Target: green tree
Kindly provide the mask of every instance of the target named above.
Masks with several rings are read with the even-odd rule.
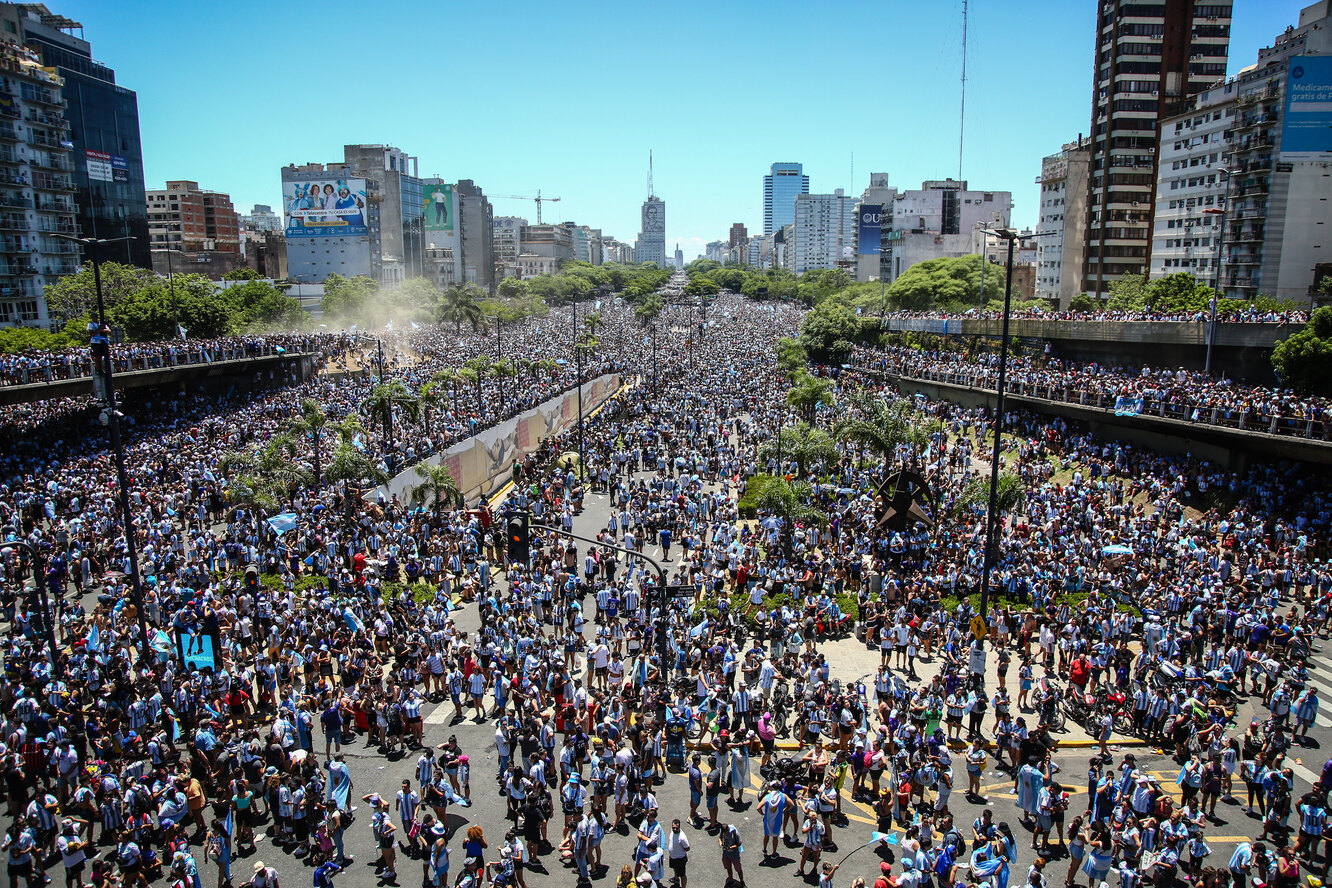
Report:
[[[776,357],[778,365],[789,379],[794,380],[798,374],[804,370],[808,362],[808,355],[804,347],[799,340],[789,337],[779,337],[775,347]]]
[[[43,288],[49,313],[58,327],[74,318],[98,316],[93,267],[89,260],[77,274],[65,276]],[[150,270],[114,262],[101,262],[100,270],[104,303],[109,315],[111,309],[146,287],[151,286],[160,279]]]
[[[308,328],[312,319],[296,299],[290,297],[268,281],[251,279],[245,283],[228,288],[221,294],[231,305],[233,324],[238,331],[287,331]]]
[[[883,474],[888,473],[899,446],[906,442],[910,436],[909,429],[914,418],[914,412],[907,401],[898,401],[890,404],[880,397],[869,399],[859,399],[856,412],[839,420],[834,427],[833,435],[838,440],[855,444],[870,450],[881,460]]]
[[[1001,471],[996,489],[996,511],[1000,516],[1010,513],[1019,507],[1025,499],[1025,489],[1020,477],[1014,473]],[[982,514],[988,511],[990,480],[987,475],[975,478],[966,485],[953,505],[954,512],[958,513],[967,510]]]
[[[380,421],[391,443],[393,413],[402,413],[412,422],[418,421],[420,416],[420,401],[401,380],[394,379],[375,386],[362,403],[363,408],[369,416]]]
[[[453,503],[462,506],[464,502],[463,493],[446,465],[433,465],[422,461],[415,466],[414,472],[421,480],[413,486],[410,497],[412,505],[420,506],[429,501],[433,512],[437,514],[445,503]]]
[[[438,316],[441,321],[454,323],[456,332],[460,336],[462,324],[466,322],[475,330],[479,329],[483,316],[481,303],[485,296],[484,290],[474,284],[468,283],[451,287],[444,291],[438,307]]]
[[[811,424],[815,422],[816,413],[819,406],[830,406],[835,403],[834,384],[832,380],[814,376],[802,372],[795,377],[792,387],[786,392],[785,399],[790,406],[794,407],[806,422]]]
[[[511,299],[520,300],[528,295],[528,286],[526,282],[520,278],[516,277],[506,277],[499,283],[498,288],[499,295],[507,299]]]
[[[794,531],[794,524],[825,526],[829,517],[812,503],[812,486],[804,481],[789,482],[781,478],[769,480],[757,498],[756,504],[759,509],[777,517],[781,522],[780,536],[784,550],[789,554]]]
[[[635,307],[634,312],[635,317],[641,326],[646,327],[655,321],[660,314],[664,307],[664,302],[658,294],[652,293],[643,298]]]
[[[239,318],[235,310],[235,298],[219,294],[214,284],[201,274],[175,275],[172,282],[155,277],[107,309],[109,323],[124,328],[126,337],[136,341],[168,339],[177,337],[177,324],[186,328],[190,336],[204,338],[227,336],[237,331]]]
[[[302,438],[308,438],[311,442],[313,482],[317,488],[321,482],[321,450],[323,434],[331,422],[316,399],[303,397],[299,406],[299,415],[287,422],[287,431]]]
[[[759,449],[759,459],[765,462],[780,455],[783,460],[792,460],[796,462],[799,478],[807,478],[811,467],[833,465],[839,457],[835,441],[828,433],[805,422],[782,427],[775,439],[765,442]]]
[[[828,301],[818,305],[806,315],[801,327],[799,339],[812,360],[828,363],[840,363],[848,357],[859,334],[860,323],[852,308],[835,302]]]
[[[708,275],[699,275],[690,279],[683,289],[684,294],[693,298],[702,299],[717,295],[722,287]]]
[[[1332,307],[1324,306],[1314,311],[1305,327],[1275,346],[1271,360],[1282,384],[1308,394],[1325,396],[1332,395],[1332,373],[1328,373],[1332,365]]]
[[[346,485],[343,496],[344,512],[349,520],[354,514],[357,501],[369,486],[385,483],[388,479],[387,473],[363,452],[350,444],[343,442],[334,450],[325,471],[325,477],[332,483],[342,482]]]
[[[1106,308],[1113,311],[1128,311],[1141,309],[1146,305],[1147,297],[1147,290],[1146,279],[1142,274],[1125,274],[1119,279],[1110,283],[1106,303]]]
[[[222,279],[228,281],[250,281],[259,280],[261,277],[258,272],[248,266],[241,266],[223,274]]]

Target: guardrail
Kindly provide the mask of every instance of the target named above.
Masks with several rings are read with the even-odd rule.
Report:
[[[1116,414],[1122,416],[1153,416],[1226,429],[1288,437],[1332,441],[1332,421],[1300,416],[1273,415],[1260,410],[1229,408],[1144,396],[1141,410],[1131,414]],[[1064,385],[1019,380],[1006,382],[1006,394],[1035,398],[1100,410],[1115,414],[1119,394],[1111,392],[1091,392]],[[915,380],[971,388],[997,394],[995,375],[989,372],[922,370],[908,372],[865,364],[855,364],[857,370],[895,375],[905,381]]]
[[[112,355],[112,370],[117,374],[132,372],[168,369],[193,365],[203,365],[228,361],[274,357],[299,357],[317,353],[316,349],[302,350],[267,344],[242,344],[234,346],[182,346],[173,351],[145,351],[138,353]],[[93,377],[92,357],[86,353],[50,359],[45,363],[0,360],[0,387],[50,384],[88,379]]]

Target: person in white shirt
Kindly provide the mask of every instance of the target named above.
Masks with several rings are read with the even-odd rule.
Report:
[[[688,837],[682,830],[680,819],[673,819],[671,828],[666,837],[666,847],[669,863],[673,876],[673,881],[678,882],[678,888],[687,888],[688,879],[687,874],[688,853],[691,847]]]

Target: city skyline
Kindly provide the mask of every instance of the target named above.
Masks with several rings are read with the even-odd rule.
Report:
[[[957,175],[958,95],[961,57],[961,1],[889,11],[856,2],[794,30],[783,26],[802,6],[763,14],[687,4],[676,23],[664,24],[638,8],[600,19],[559,16],[544,6],[530,6],[531,23],[548,50],[509,61],[507,73],[464,79],[466,69],[491,72],[513,52],[505,21],[478,9],[461,9],[449,29],[469,38],[448,43],[448,67],[460,76],[432,78],[425,55],[403,54],[392,73],[381,66],[325,70],[316,81],[280,76],[293,57],[287,37],[312,23],[299,9],[241,4],[204,11],[148,2],[116,6],[76,0],[59,4],[61,13],[81,21],[121,83],[138,91],[147,187],[183,178],[231,195],[238,209],[281,203],[280,168],[337,155],[344,144],[385,143],[421,158],[421,175],[473,180],[493,195],[543,193],[563,198],[552,217],[594,226],[625,241],[633,239],[647,189],[644,156],[655,149],[657,194],[672,207],[664,237],[692,259],[739,220],[752,231],[762,230],[762,177],[774,161],[802,162],[813,193],[861,193],[873,172],[886,172],[898,188]],[[970,3],[966,135],[962,174],[974,187],[1014,192],[1014,225],[1037,225],[1040,159],[1089,129],[1095,5],[1032,2],[1009,5]],[[612,125],[609,109],[571,115],[558,101],[534,112],[528,77],[533,65],[559,65],[571,75],[612,83],[640,76],[640,34],[651,33],[672,60],[661,93],[694,96],[660,125]],[[1236,0],[1228,72],[1251,65],[1258,49],[1299,18],[1300,0]],[[891,51],[862,85],[831,73],[844,65],[846,36],[866,21],[882,21],[889,33],[931,33],[931,41],[891,40]],[[813,75],[786,84],[773,103],[714,102],[717,85],[760,81],[773,58],[794,58]],[[434,9],[423,2],[398,3],[365,37],[381,41],[409,22],[427,22]],[[197,84],[225,65],[227,90],[245,110],[241,122],[224,110],[231,102],[198,102]],[[735,31],[746,35],[727,54],[691,37],[690,23],[706,9],[711,32]],[[421,114],[421,95],[388,86],[423,80],[442,90],[440,114]],[[497,125],[493,107],[505,95],[522,104],[522,123]],[[198,43],[199,31],[246,34],[245,43]],[[335,22],[353,13],[351,4],[331,3],[321,9],[321,20]],[[531,214],[530,204],[496,199],[495,215]],[[1041,46],[1040,52],[1010,54],[1012,45]],[[176,73],[161,77],[164,53]],[[169,47],[189,45],[191,53],[173,56]]]

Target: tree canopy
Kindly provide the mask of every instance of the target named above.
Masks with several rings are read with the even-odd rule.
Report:
[[[1327,371],[1332,365],[1332,307],[1324,306],[1314,311],[1305,327],[1276,345],[1271,360],[1283,384],[1309,394],[1332,395],[1332,376]]]

